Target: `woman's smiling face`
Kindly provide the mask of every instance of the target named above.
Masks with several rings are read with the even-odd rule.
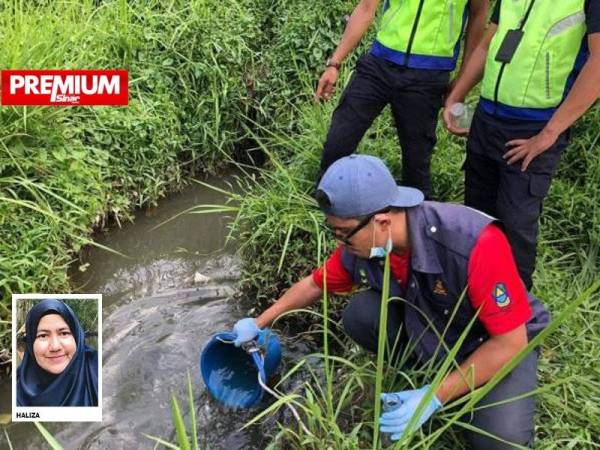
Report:
[[[56,375],[62,373],[69,363],[76,352],[76,342],[69,327],[63,318],[57,314],[49,314],[42,317],[38,324],[36,335],[33,345],[34,355],[37,363],[40,367],[48,372]]]

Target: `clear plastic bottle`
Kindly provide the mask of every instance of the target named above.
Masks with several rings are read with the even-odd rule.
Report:
[[[386,400],[383,401],[382,407],[384,412],[393,411],[401,406],[402,402],[397,394],[391,393],[386,396]],[[382,433],[381,437],[381,441],[382,447],[388,447],[393,445],[394,443],[391,438],[391,433]]]
[[[468,129],[470,128],[473,116],[473,111],[472,107],[463,103],[455,103],[450,107],[450,112],[454,126],[458,128],[464,129]]]

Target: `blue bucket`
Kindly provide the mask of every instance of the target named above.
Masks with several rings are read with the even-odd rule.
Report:
[[[263,390],[258,381],[259,373],[264,383],[275,373],[281,358],[281,349],[279,340],[274,332],[269,329],[263,329],[256,339],[260,352],[249,353],[241,347],[234,347],[233,342],[236,336],[230,332],[217,333],[209,341],[201,352],[200,361],[200,370],[204,381],[210,394],[221,403],[227,406],[248,408],[258,403],[262,398]]]

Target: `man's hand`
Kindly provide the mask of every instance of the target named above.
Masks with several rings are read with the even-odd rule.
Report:
[[[260,330],[256,323],[255,319],[251,318],[245,318],[240,320],[235,324],[233,328],[233,332],[236,336],[234,343],[235,347],[239,347],[243,344],[255,338],[259,334]]]
[[[444,124],[447,130],[451,133],[458,136],[467,136],[470,130],[466,128],[459,128],[454,125],[452,116],[450,110],[455,103],[459,103],[463,101],[462,99],[457,99],[449,95],[446,100],[443,111],[443,118]]]
[[[428,385],[416,390],[408,390],[389,394],[384,392],[381,396],[381,400],[385,403],[391,397],[397,399],[401,402],[401,406],[395,409],[382,414],[380,420],[380,431],[386,433],[391,433],[391,439],[395,441],[401,438],[419,405],[430,389],[430,385]],[[415,424],[413,431],[421,427],[442,405],[436,395],[432,393],[432,397],[421,413]]]
[[[338,77],[339,73],[337,68],[333,67],[327,67],[319,80],[316,92],[315,93],[315,100],[319,101],[320,99],[329,100],[333,94]]]
[[[347,24],[341,39],[335,50],[331,55],[330,61],[341,64],[351,52],[358,44],[367,31],[376,14],[379,0],[360,0],[354,9]],[[317,102],[322,99],[329,100],[333,94],[335,85],[339,75],[338,71],[335,67],[331,66],[325,69],[319,81],[315,94],[315,99]]]
[[[521,160],[524,160],[521,164],[521,170],[525,172],[533,159],[551,147],[555,143],[558,138],[558,135],[545,129],[536,135],[528,139],[518,139],[512,140],[506,143],[506,147],[513,147],[503,155],[503,157],[509,165]]]

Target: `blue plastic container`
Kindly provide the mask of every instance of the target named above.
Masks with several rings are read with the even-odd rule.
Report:
[[[268,380],[270,376],[274,375],[281,360],[281,349],[279,340],[274,332],[269,329],[263,329],[260,333],[256,341],[261,350],[261,356],[257,353],[250,354],[240,347],[235,347],[232,342],[235,338],[234,334],[230,332],[217,333],[209,341],[201,352],[200,361],[200,370],[208,391],[215,399],[226,406],[238,408],[248,408],[258,403],[262,398],[263,390],[258,381],[259,373],[264,370],[264,381]]]

